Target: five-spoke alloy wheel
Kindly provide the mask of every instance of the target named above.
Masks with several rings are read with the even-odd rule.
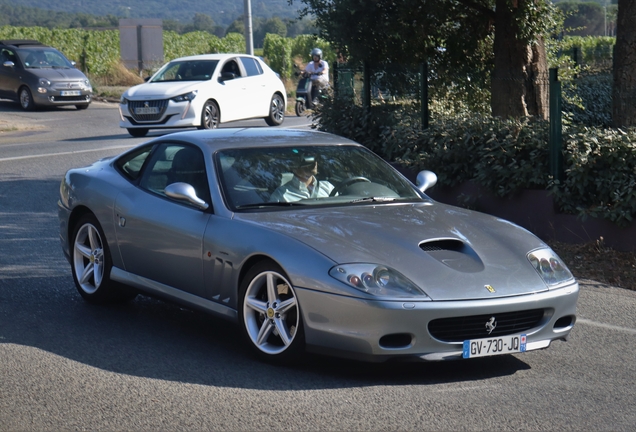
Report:
[[[285,116],[285,104],[283,98],[278,94],[274,94],[272,97],[270,107],[270,112],[269,116],[265,118],[266,123],[270,126],[277,126],[282,124],[284,120]]]
[[[302,318],[300,314],[300,307],[294,288],[278,265],[269,261],[262,261],[249,270],[241,285],[241,304],[239,308],[239,318],[246,337],[258,356],[264,360],[279,363],[290,363],[297,359],[304,349],[304,338]]]
[[[93,303],[102,303],[112,301],[126,301],[135,297],[136,293],[130,289],[116,282],[110,280],[110,272],[112,265],[110,252],[100,225],[96,218],[91,214],[86,214],[80,218],[73,232],[71,247],[71,257],[72,273],[77,289],[84,299]]]
[[[213,101],[210,100],[205,103],[201,116],[201,124],[197,129],[214,129],[218,128],[220,121],[220,113],[218,105]]]

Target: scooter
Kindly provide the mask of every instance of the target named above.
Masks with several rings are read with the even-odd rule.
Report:
[[[296,100],[295,111],[297,116],[300,116],[308,109],[314,108],[311,100],[312,84],[311,79],[307,76],[301,72],[297,72],[297,75],[302,75],[298,83],[296,91]]]

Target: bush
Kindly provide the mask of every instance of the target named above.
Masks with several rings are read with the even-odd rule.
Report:
[[[370,111],[350,100],[336,100],[328,96],[313,114],[317,129],[341,135],[359,142],[389,161],[395,162],[415,171],[426,169],[434,171],[441,186],[454,186],[470,180],[502,197],[511,196],[525,189],[545,189],[551,191],[560,210],[567,213],[608,219],[620,226],[630,223],[636,215],[636,130],[625,131],[577,124],[566,125],[563,132],[565,179],[562,183],[554,182],[549,173],[549,122],[534,119],[504,120],[487,116],[460,117],[431,120],[428,129],[421,130],[419,119],[413,113],[417,111],[407,104],[380,104],[372,106]]]

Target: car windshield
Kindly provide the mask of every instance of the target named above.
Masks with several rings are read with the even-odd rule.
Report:
[[[401,201],[420,201],[424,198],[414,186],[383,160],[362,146],[314,146],[230,149],[217,152],[216,162],[224,195],[229,207],[234,210],[285,208],[312,205],[358,205],[362,203],[396,202]]]
[[[149,82],[164,82],[187,81],[199,81],[210,80],[218,63],[218,60],[194,60],[192,61],[173,61],[167,64],[152,77]]]
[[[50,48],[45,48],[29,49],[23,48],[25,49],[18,49],[17,52],[20,59],[26,68],[72,68],[73,66],[69,60],[57,50]]]

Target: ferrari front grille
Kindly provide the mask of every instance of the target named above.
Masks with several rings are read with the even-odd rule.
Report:
[[[536,327],[540,324],[544,316],[544,309],[534,309],[523,311],[479,315],[464,317],[459,317],[435,319],[428,324],[428,328],[429,332],[434,338],[444,342],[461,342],[465,340],[502,336],[514,334],[519,334]]]

